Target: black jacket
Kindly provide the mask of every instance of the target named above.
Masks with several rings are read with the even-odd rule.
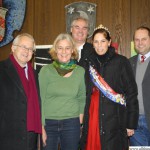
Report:
[[[28,141],[27,130],[26,121],[27,123],[27,98],[20,79],[16,70],[10,59],[7,59],[7,60],[0,62],[0,150],[28,150],[29,148],[34,149],[31,147],[36,147],[37,143],[30,141],[34,144],[29,145],[27,142]],[[36,132],[35,134],[35,138],[37,136]],[[38,81],[37,83],[37,88],[38,86]]]
[[[126,128],[133,129],[137,128],[138,117],[139,107],[138,109],[137,91],[137,87],[132,70],[131,66],[127,58],[123,56],[116,54],[114,49],[113,48],[109,48],[107,56],[103,62],[98,61],[98,55],[97,55],[93,53],[87,60],[87,65],[85,66],[86,72],[86,77],[87,97],[85,109],[83,131],[81,139],[81,148],[84,150],[84,149],[86,142],[88,131],[89,108],[90,104],[90,100],[92,92],[93,84],[90,79],[88,70],[89,66],[90,65],[94,66],[104,79],[115,92],[119,93],[124,95],[126,99],[126,107],[111,101],[100,92],[99,113],[99,127],[100,131],[99,132],[101,139],[102,150],[124,150],[128,149],[128,140],[127,135]]]
[[[78,65],[83,66],[81,67],[85,67],[86,63],[85,65],[86,61],[84,60],[86,59],[94,52],[94,48],[93,48],[92,44],[86,42],[84,45],[82,50],[81,51],[81,57],[78,63]]]

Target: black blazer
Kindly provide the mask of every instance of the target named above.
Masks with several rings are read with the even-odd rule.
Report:
[[[114,91],[125,96],[127,106],[125,107],[115,103],[111,101],[101,92],[100,91],[99,100],[99,132],[101,140],[101,148],[104,150],[127,150],[128,148],[128,140],[126,130],[126,128],[130,129],[134,129],[137,127],[138,117],[139,112],[138,111],[137,88],[132,69],[130,64],[127,58],[121,55],[115,53],[115,49],[111,47],[110,47],[108,51],[108,55],[102,60],[104,61],[100,63],[98,60],[98,55],[96,54],[91,55],[88,59],[87,64],[86,73],[86,86],[87,94],[85,110],[84,115],[84,122],[80,145],[83,150],[86,144],[89,126],[89,119],[90,117],[89,112],[91,101],[91,95],[93,92],[93,88],[94,86],[89,74],[89,65],[90,65],[94,66],[103,78],[109,85]]]
[[[86,66],[85,61],[86,63],[85,59],[86,59],[94,52],[94,48],[93,48],[92,44],[86,42],[84,45],[82,50],[81,51],[81,57],[78,63],[78,65],[79,65],[85,68],[85,64]]]
[[[26,117],[27,109],[27,99],[20,79],[14,66],[9,58],[7,60],[0,62],[0,149],[3,150],[26,150],[27,146],[27,132],[26,121],[27,115]]]

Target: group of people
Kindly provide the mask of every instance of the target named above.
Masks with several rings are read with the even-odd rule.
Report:
[[[149,100],[150,94],[149,90],[150,84],[149,73],[150,61],[150,28],[142,26],[136,29],[133,37],[135,48],[138,54],[129,60],[124,56],[120,55],[115,52],[115,48],[111,46],[111,40],[110,31],[101,24],[93,31],[92,40],[92,44],[86,42],[89,29],[89,21],[81,16],[73,20],[71,25],[70,34],[66,33],[62,33],[57,36],[49,53],[53,59],[52,63],[42,67],[38,75],[31,66],[30,61],[35,50],[35,42],[32,36],[26,33],[18,35],[13,41],[11,49],[12,52],[7,60],[0,62],[0,144],[1,150],[37,150],[38,142],[40,139],[39,135],[41,135],[41,149],[46,150],[58,150],[58,146],[62,150],[128,150],[129,146],[150,146],[150,121]]]

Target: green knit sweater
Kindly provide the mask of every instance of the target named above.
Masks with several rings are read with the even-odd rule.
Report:
[[[39,74],[40,93],[41,97],[42,105],[42,125],[45,125],[45,119],[54,119],[59,120],[77,117],[79,117],[79,114],[83,114],[84,110],[85,102],[85,94],[86,96],[85,88],[84,75],[85,71],[82,67],[78,66],[73,71],[72,75],[69,77],[63,77],[58,74],[56,70],[53,66],[54,65],[50,64],[43,67],[42,68]]]

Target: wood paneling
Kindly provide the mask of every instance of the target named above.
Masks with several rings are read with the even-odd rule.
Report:
[[[35,28],[35,35],[37,43],[38,44],[52,44],[54,40],[59,33],[67,31],[66,30],[66,23],[65,18],[66,20],[65,11],[65,6],[71,3],[76,2],[81,0],[63,0],[59,1],[55,0],[37,0],[39,1],[35,1],[35,16],[34,20],[35,24],[34,30]],[[94,3],[96,2],[91,0],[90,2]],[[89,0],[85,1],[88,2],[88,1]]]
[[[142,25],[144,25],[150,27],[150,0],[131,0],[131,40],[133,39],[133,35],[136,28]]]
[[[150,7],[150,0],[93,0],[82,0],[87,2],[96,3],[97,5],[96,25],[102,24],[107,27],[108,27],[111,33],[112,40],[119,43],[119,53],[128,57],[130,57],[130,44],[134,31],[138,26],[142,25],[146,25],[150,27],[150,17],[149,13]],[[14,34],[15,37],[18,33],[27,32],[33,35],[36,41],[36,44],[52,44],[57,35],[62,32],[65,32],[66,26],[65,6],[71,3],[76,2],[81,0],[27,0],[27,6],[25,19],[21,31],[16,31]],[[7,58],[10,52],[11,43],[0,48],[0,60]]]
[[[119,0],[112,0],[114,1],[106,0],[101,0],[99,3],[98,7],[97,24],[99,24],[101,23],[109,29],[111,33],[112,40],[113,42],[117,42],[119,45],[119,53],[128,57],[130,56],[130,50],[129,52],[130,47],[129,45],[130,31],[130,0],[123,1]],[[97,0],[97,4],[98,2],[98,0]]]
[[[35,4],[34,6],[35,0],[27,0],[26,13],[24,20],[24,22],[21,30],[20,33],[28,32],[30,34],[34,36],[34,22],[35,14],[34,16],[35,10]]]

